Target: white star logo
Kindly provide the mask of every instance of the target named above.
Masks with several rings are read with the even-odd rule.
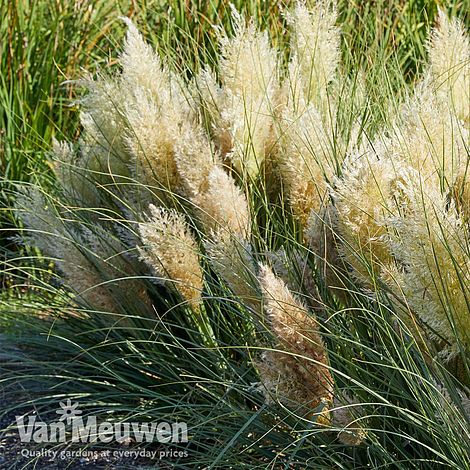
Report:
[[[80,403],[73,403],[69,398],[65,403],[60,401],[60,407],[62,407],[55,412],[60,416],[60,421],[67,420],[67,424],[71,424],[72,420],[76,417],[82,413],[82,411],[77,409]]]

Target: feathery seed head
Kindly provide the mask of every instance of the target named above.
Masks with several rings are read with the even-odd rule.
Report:
[[[234,27],[235,33],[232,38],[225,35],[220,36],[221,50],[221,57],[220,74],[223,86],[228,89],[236,96],[259,99],[267,94],[271,96],[275,88],[277,73],[277,57],[269,42],[268,32],[259,32],[253,21],[246,23],[245,18],[232,7],[232,15],[234,19]]]
[[[222,93],[219,100],[219,115],[214,121],[216,139],[218,140],[218,146],[231,161],[239,173],[254,178],[258,173],[264,160],[267,144],[271,139],[273,120],[273,109],[274,96],[278,87],[277,72],[277,55],[270,45],[267,32],[260,33],[253,22],[246,24],[244,18],[233,9],[233,15],[235,22],[235,35],[230,38],[224,34],[220,38],[221,48],[220,77],[222,85]]]
[[[158,55],[149,44],[147,44],[133,22],[128,18],[123,17],[123,21],[127,24],[127,33],[123,51],[120,57],[120,62],[123,69],[123,79],[133,88],[139,87],[148,90],[158,97],[160,91],[157,87],[161,86],[159,82],[168,80],[166,74],[162,69],[163,65]]]
[[[209,184],[209,178],[212,171],[218,163],[218,158],[214,155],[209,141],[201,129],[198,129],[193,126],[183,126],[180,132],[180,137],[176,143],[175,148],[175,161],[178,172],[183,188],[183,192],[189,199],[196,199],[206,192],[207,192]]]
[[[283,180],[286,184],[289,200],[293,213],[302,223],[304,227],[312,210],[318,213],[326,196],[326,179],[332,176],[332,167],[329,154],[331,146],[320,116],[313,106],[308,106],[305,111],[300,115],[286,111],[283,119],[285,126],[280,130],[279,149],[280,168]]]
[[[429,51],[430,72],[439,96],[445,101],[451,110],[466,124],[467,129],[470,125],[470,41],[463,24],[456,18],[449,19],[441,9],[438,18],[438,25],[431,35],[428,47]]]
[[[137,90],[145,91],[158,105],[164,106],[172,102],[174,107],[182,106],[182,112],[189,111],[188,104],[188,100],[185,94],[185,88],[181,78],[172,72],[166,63],[164,63],[150,45],[146,43],[144,39],[132,21],[127,18],[123,18],[128,27],[124,50],[120,57],[120,63],[122,67],[122,74],[121,79],[123,87],[123,91],[131,95]]]
[[[463,223],[453,203],[449,204],[448,198],[442,195],[438,188],[423,186],[423,182],[411,177],[404,187],[408,201],[406,216],[394,216],[387,222],[394,230],[390,232],[390,247],[395,257],[402,263],[403,270],[395,277],[407,303],[426,324],[449,342],[451,349],[458,350],[457,341],[461,342],[465,348],[470,349],[470,316],[468,315],[470,302],[470,237],[468,225]]]
[[[200,193],[193,201],[197,208],[198,216],[208,235],[224,232],[228,235],[234,234],[248,241],[251,234],[251,220],[247,201],[245,196],[236,185],[234,179],[226,173],[222,167],[215,165],[209,173],[207,181],[207,188],[206,192]]]
[[[184,136],[188,127],[197,126],[194,100],[187,91],[181,77],[171,71],[168,65],[164,63],[145,41],[132,23],[127,20],[128,32],[124,51],[121,57],[122,71],[120,78],[123,106],[126,122],[124,141],[133,161],[131,167],[138,183],[178,193],[182,192],[182,185],[175,160],[176,146]]]
[[[110,284],[102,285],[107,279],[106,273],[109,267],[99,256],[100,250],[96,253],[88,247],[90,238],[83,226],[81,232],[73,229],[67,229],[61,217],[56,211],[51,201],[47,201],[38,188],[33,188],[17,197],[16,204],[23,222],[27,231],[23,238],[32,245],[40,249],[43,254],[53,259],[57,267],[60,271],[68,288],[77,295],[77,300],[83,302],[87,307],[104,312],[117,313],[121,310],[111,292]]]
[[[179,130],[179,125],[181,118],[179,111],[171,107],[166,109],[164,113],[158,103],[144,91],[138,89],[134,94],[133,101],[127,104],[126,114],[129,124],[129,128],[126,140],[129,149],[135,161],[135,173],[139,182],[152,186],[159,184],[165,188],[175,192],[181,191],[181,183],[177,169],[174,154],[175,145]]]
[[[396,213],[400,208],[401,195],[399,183],[403,169],[389,158],[378,159],[374,152],[361,155],[351,156],[347,162],[341,179],[337,179],[333,192],[333,196],[337,207],[338,223],[337,228],[342,241],[340,249],[341,254],[353,268],[355,276],[367,285],[370,285],[370,276],[379,275],[384,266],[388,266],[393,261],[387,242],[389,236],[384,218]],[[367,270],[370,266],[372,273]]]
[[[139,249],[141,257],[165,283],[171,284],[193,308],[198,309],[200,304],[203,285],[203,274],[199,259],[198,246],[185,221],[183,216],[174,210],[169,210],[151,205],[149,208],[152,216],[150,221],[138,225],[143,244]]]
[[[260,365],[261,379],[269,395],[278,395],[283,402],[290,407],[296,404],[300,409],[305,407],[311,410],[322,403],[326,405],[332,401],[333,380],[328,368],[328,355],[322,339],[318,330],[318,324],[315,318],[309,314],[306,308],[292,294],[282,280],[276,277],[268,266],[260,265],[259,279],[263,302],[263,307],[269,321],[271,329],[281,348],[285,350],[286,354],[276,351],[267,351]],[[278,364],[282,365],[279,370]]]
[[[89,80],[85,82],[89,92],[81,101],[83,108],[80,114],[80,121],[83,127],[82,140],[82,146],[93,150],[94,156],[81,164],[103,172],[109,172],[113,175],[128,175],[127,165],[130,159],[125,140],[125,134],[127,125],[122,102],[123,90],[119,81],[102,78],[95,81]]]
[[[468,131],[460,125],[456,118],[446,105],[437,99],[429,82],[425,80],[417,87],[413,96],[404,104],[399,121],[394,127],[394,138],[390,141],[391,151],[408,166],[414,168],[428,184],[435,185],[445,191],[452,187],[457,177],[467,163],[467,152],[469,137]]]
[[[291,74],[300,78],[301,88],[307,103],[311,101],[322,113],[328,110],[328,101],[327,86],[335,77],[340,55],[339,47],[340,43],[340,35],[339,30],[335,25],[337,16],[334,4],[329,1],[318,1],[310,11],[303,1],[299,1],[292,12],[288,14],[287,18],[292,30],[291,50],[293,51],[295,59],[291,68]],[[292,89],[293,96],[299,96],[298,91]]]

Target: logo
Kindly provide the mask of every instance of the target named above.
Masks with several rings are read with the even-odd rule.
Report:
[[[60,402],[59,404],[61,408],[56,411],[57,414],[60,415],[60,421],[66,420],[67,424],[71,424],[74,418],[80,415],[82,411],[77,409],[78,407],[78,403],[73,404],[69,398],[66,403]]]
[[[78,443],[90,443],[97,442],[108,443],[114,441],[120,443],[134,442],[139,443],[144,442],[177,443],[188,442],[187,427],[186,423],[182,422],[169,423],[164,421],[160,422],[124,422],[98,421],[97,417],[92,415],[83,418],[78,402],[74,403],[69,399],[65,402],[60,402],[57,411],[58,421],[48,422],[39,421],[37,416],[27,416],[16,416],[16,422],[21,442],[27,443],[31,442],[40,443],[63,443],[67,442]]]

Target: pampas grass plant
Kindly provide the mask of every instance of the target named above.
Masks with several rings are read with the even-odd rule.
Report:
[[[135,24],[126,18],[127,36],[119,59],[121,72],[80,80],[88,90],[81,102],[82,133],[76,145],[56,141],[50,157],[58,185],[46,191],[34,184],[18,186],[15,210],[22,224],[21,242],[38,250],[32,259],[24,260],[17,280],[40,295],[27,302],[22,294],[2,305],[11,340],[25,345],[20,357],[6,366],[2,384],[23,384],[30,396],[16,408],[45,411],[65,397],[79,401],[85,413],[135,421],[181,420],[188,423],[190,442],[174,446],[189,453],[168,463],[175,468],[439,468],[469,468],[470,234],[468,224],[468,125],[469,40],[462,23],[441,12],[428,42],[429,62],[416,86],[390,97],[386,118],[367,124],[367,117],[375,116],[363,70],[348,70],[341,58],[341,28],[335,3],[323,0],[312,6],[298,1],[284,12],[290,38],[288,51],[279,51],[257,21],[232,8],[233,31],[217,30],[219,60],[185,74],[145,41]]]

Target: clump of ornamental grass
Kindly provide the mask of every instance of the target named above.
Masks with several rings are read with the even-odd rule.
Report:
[[[55,143],[53,154],[58,186],[49,195],[34,187],[20,188],[16,207],[23,224],[22,241],[41,251],[17,282],[42,294],[26,303],[23,296],[3,307],[13,334],[18,325],[24,350],[19,361],[27,374],[8,363],[3,384],[35,380],[21,409],[47,410],[59,396],[79,400],[87,414],[101,414],[125,421],[186,421],[190,441],[174,445],[189,456],[171,461],[175,468],[257,466],[326,468],[394,465],[398,460],[466,468],[470,438],[468,409],[469,241],[467,205],[468,117],[454,102],[464,98],[468,74],[468,40],[459,22],[440,15],[438,29],[430,36],[430,65],[422,81],[400,107],[391,124],[368,136],[361,120],[364,90],[352,87],[340,60],[340,29],[334,4],[326,1],[309,8],[300,1],[287,14],[291,40],[287,64],[257,24],[233,10],[234,34],[219,30],[220,60],[187,77],[170,65],[143,38],[131,21],[120,60],[121,73],[80,81],[89,89],[82,101],[82,134],[77,144]],[[454,377],[449,358],[455,359],[459,373]],[[455,56],[445,47],[455,42]],[[346,94],[355,104],[345,106]]]
[[[468,76],[470,72],[470,50],[469,39],[459,21],[455,19],[449,20],[441,11],[438,21],[438,27],[431,36],[429,47],[430,62],[422,81],[402,106],[392,128],[381,134],[369,145],[360,147],[349,159],[342,176],[338,177],[332,188],[332,194],[339,217],[336,226],[342,240],[339,250],[351,268],[354,276],[366,288],[373,289],[372,283],[381,283],[388,286],[404,309],[416,316],[433,347],[449,357],[461,352],[460,360],[465,363],[469,345],[466,330],[469,317],[468,289],[469,267],[469,234],[464,202],[469,158],[469,134],[468,119],[458,103],[468,100]],[[468,383],[467,373],[460,378]]]

